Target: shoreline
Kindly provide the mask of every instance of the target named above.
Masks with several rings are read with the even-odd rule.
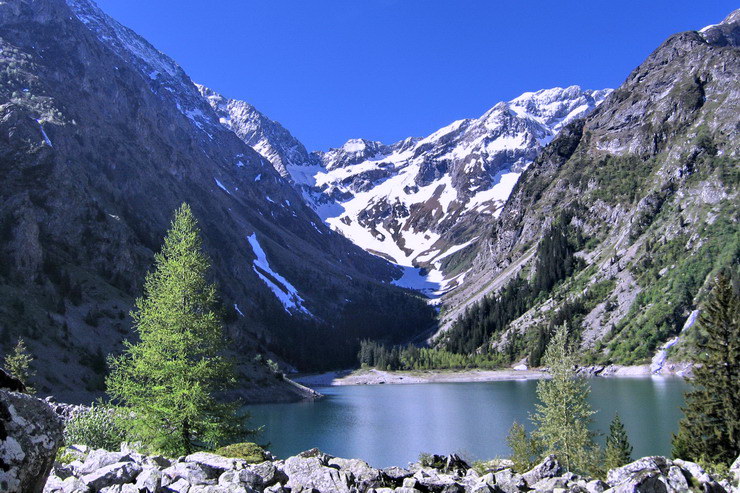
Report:
[[[456,370],[418,370],[388,371],[371,368],[362,369],[345,370],[320,373],[292,375],[291,380],[310,388],[362,385],[392,385],[438,383],[459,383],[530,380],[549,377],[546,369],[498,369],[492,370],[478,369]],[[580,373],[588,377],[620,377],[624,378],[653,377],[678,377],[685,378],[690,376],[690,370],[682,365],[667,368],[657,373],[651,372],[650,365],[630,366],[609,365],[582,367]]]

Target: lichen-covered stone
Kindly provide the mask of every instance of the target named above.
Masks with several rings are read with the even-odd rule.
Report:
[[[32,493],[38,493],[42,491],[53,465],[56,453],[63,440],[63,429],[61,420],[44,401],[28,395],[0,390],[0,491]]]

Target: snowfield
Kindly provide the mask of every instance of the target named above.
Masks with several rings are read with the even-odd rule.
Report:
[[[227,99],[200,85],[200,91],[219,115],[221,122],[256,150],[298,189],[323,222],[365,250],[401,266],[404,273],[394,284],[418,290],[433,298],[453,288],[464,279],[466,273],[447,269],[454,255],[473,243],[471,223],[496,219],[517,182],[542,147],[548,144],[563,127],[592,111],[612,90],[591,91],[575,86],[528,92],[510,101],[498,103],[479,118],[458,120],[423,138],[408,138],[391,145],[363,139],[351,139],[338,148],[311,153],[285,129],[245,102]]]

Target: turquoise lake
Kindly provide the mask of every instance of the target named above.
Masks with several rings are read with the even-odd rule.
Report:
[[[534,411],[536,380],[480,382],[326,387],[317,389],[327,397],[317,401],[283,404],[249,405],[252,426],[265,426],[264,432],[254,441],[269,444],[269,449],[280,459],[314,447],[335,456],[364,459],[374,467],[405,466],[416,460],[421,452],[444,454],[456,452],[469,459],[487,459],[510,454],[505,439],[515,419],[530,428],[528,417]],[[680,378],[645,377],[641,378],[596,378],[588,380],[592,389],[590,400],[597,413],[594,418],[594,430],[607,434],[609,424],[616,411],[620,414],[634,447],[633,457],[670,454],[671,435],[676,429],[688,384]]]

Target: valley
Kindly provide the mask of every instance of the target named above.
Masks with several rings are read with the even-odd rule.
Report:
[[[241,355],[244,380],[274,386],[266,360],[278,361],[283,372],[351,368],[363,339],[392,347],[413,341],[462,355],[482,354],[499,366],[536,365],[554,325],[568,319],[584,352],[583,364],[646,364],[664,342],[675,337],[706,294],[707,281],[719,270],[737,265],[737,90],[736,15],[702,31],[677,34],[665,42],[616,89],[584,90],[577,86],[539,90],[496,104],[479,118],[458,120],[425,137],[409,137],[391,145],[359,138],[333,149],[309,152],[289,131],[246,102],[230,99],[192,81],[176,63],[86,0],[43,0],[36,6],[5,7],[3,128],[10,137],[2,145],[2,250],[8,259],[2,270],[0,319],[3,345],[23,335],[35,353],[50,362],[39,374],[42,388],[79,400],[102,390],[103,360],[129,336],[129,312],[171,212],[181,201],[191,202],[204,229],[205,244],[221,288],[227,332]],[[689,326],[666,353],[669,361],[684,359],[698,335]],[[61,388],[53,375],[61,365],[83,382],[83,388]],[[79,39],[86,39],[85,51],[77,50]]]
[[[286,9],[270,19],[271,3],[221,5],[202,10],[179,63],[107,13],[113,6],[91,0],[0,0],[0,413],[0,490],[24,493],[354,493],[681,492],[732,493],[740,483],[740,9],[713,25],[669,35],[613,88],[580,86],[575,74],[608,64],[587,58],[589,25],[578,27],[579,51],[566,56],[534,29],[501,46],[466,44],[476,36],[503,31],[508,10],[492,2],[440,15],[432,0],[393,36],[393,47],[380,34],[394,19],[369,22],[379,12],[401,16],[406,2],[382,2],[360,17],[361,4]],[[346,120],[330,122],[342,131],[341,145],[309,150],[295,135],[310,135],[292,104],[296,133],[243,99],[232,98],[192,63],[199,53],[245,88],[268,66],[273,108],[281,108],[284,67],[311,91],[380,106],[404,91],[403,76],[382,67],[407,64],[419,92],[434,68],[443,81],[453,61],[469,61],[447,92],[413,114],[423,135],[398,134],[386,142],[349,133]],[[504,93],[471,112],[466,90],[484,77],[483,67],[501,64],[490,86],[526,78],[506,66],[527,57],[525,46],[569,63],[566,81],[557,65],[532,66],[553,83]],[[411,30],[417,21],[439,29],[439,59],[428,63]],[[383,80],[376,94],[362,95],[341,77],[359,67],[362,77]],[[628,29],[636,19],[595,5],[621,23],[624,47],[653,39]],[[154,31],[179,40],[177,22],[193,14],[186,6]],[[461,115],[434,121],[436,106],[453,100]],[[359,32],[364,34],[349,57],[337,55]],[[392,127],[393,119],[379,111],[371,124]],[[556,19],[540,8],[528,13],[551,25]],[[483,11],[499,23],[473,29]],[[559,11],[561,23],[586,14]],[[303,51],[314,35],[321,47]],[[308,114],[318,127],[324,112]],[[366,56],[385,45],[385,56]],[[328,41],[343,31],[342,43]]]

